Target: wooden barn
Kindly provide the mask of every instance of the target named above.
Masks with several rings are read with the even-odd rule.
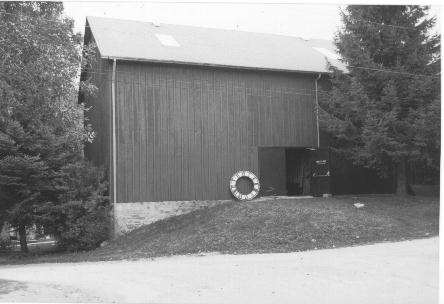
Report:
[[[328,71],[325,48],[316,46],[316,42],[288,36],[163,24],[94,17],[87,17],[84,45],[95,43],[96,49],[96,61],[82,72],[82,78],[90,78],[99,89],[96,95],[78,97],[90,108],[85,114],[96,133],[95,140],[85,150],[86,157],[107,168],[111,195],[117,216],[127,220],[138,216],[140,221],[120,230],[130,230],[139,224],[153,221],[165,215],[190,210],[197,205],[183,205],[188,202],[218,201],[232,199],[229,184],[230,177],[239,170],[249,170],[258,176],[261,183],[261,195],[321,195],[330,193],[329,150],[320,148],[317,108],[317,85]],[[161,208],[166,202],[177,202],[173,207]]]

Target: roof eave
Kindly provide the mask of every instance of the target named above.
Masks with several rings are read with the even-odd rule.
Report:
[[[176,64],[181,65],[189,65],[198,66],[213,67],[222,68],[237,69],[254,70],[265,71],[286,72],[293,73],[316,74],[329,74],[330,72],[326,70],[322,71],[310,70],[300,70],[286,69],[270,68],[260,67],[238,66],[229,65],[206,63],[188,62],[182,61],[166,60],[162,60],[139,58],[127,57],[105,56],[101,56],[102,59],[114,60],[131,61],[154,63]]]

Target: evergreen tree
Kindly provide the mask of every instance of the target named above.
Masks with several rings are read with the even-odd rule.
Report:
[[[80,64],[81,35],[73,33],[73,20],[62,16],[63,8],[62,3],[50,2],[0,2],[0,164],[0,190],[2,199],[0,210],[3,214],[8,209],[7,221],[19,231],[22,251],[27,251],[26,238],[26,228],[37,223],[39,218],[37,212],[40,206],[49,202],[63,203],[60,199],[68,189],[63,167],[82,162],[83,142],[89,137],[90,127],[83,124],[83,106],[76,103],[78,84],[77,80]]]
[[[397,180],[397,194],[407,194],[406,169],[409,163],[414,162],[421,165],[428,170],[439,170],[440,144],[440,36],[432,33],[436,18],[428,18],[428,7],[414,6],[348,6],[342,13],[343,26],[335,36],[335,45],[349,71],[344,71],[331,67],[331,90],[320,98],[322,127],[333,135],[335,150],[344,154],[356,164],[377,169],[381,177],[395,176]]]

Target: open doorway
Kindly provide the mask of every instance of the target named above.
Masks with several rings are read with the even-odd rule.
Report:
[[[288,196],[309,195],[310,191],[311,171],[309,155],[309,151],[305,149],[288,148],[285,149],[286,157],[286,180],[287,194]]]
[[[260,196],[296,196],[309,195],[311,182],[310,151],[304,148],[267,147],[260,147],[258,151],[259,161],[259,175],[261,186]]]

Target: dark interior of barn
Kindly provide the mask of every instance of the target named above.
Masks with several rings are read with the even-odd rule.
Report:
[[[261,196],[292,196],[321,195],[324,193],[329,193],[328,188],[328,183],[320,185],[317,180],[320,177],[328,177],[328,164],[327,160],[318,160],[317,156],[323,157],[323,155],[316,154],[314,149],[306,148],[282,147],[262,147],[258,148],[259,172],[261,183]],[[316,171],[322,171],[319,166],[325,167],[324,172],[317,173]]]

